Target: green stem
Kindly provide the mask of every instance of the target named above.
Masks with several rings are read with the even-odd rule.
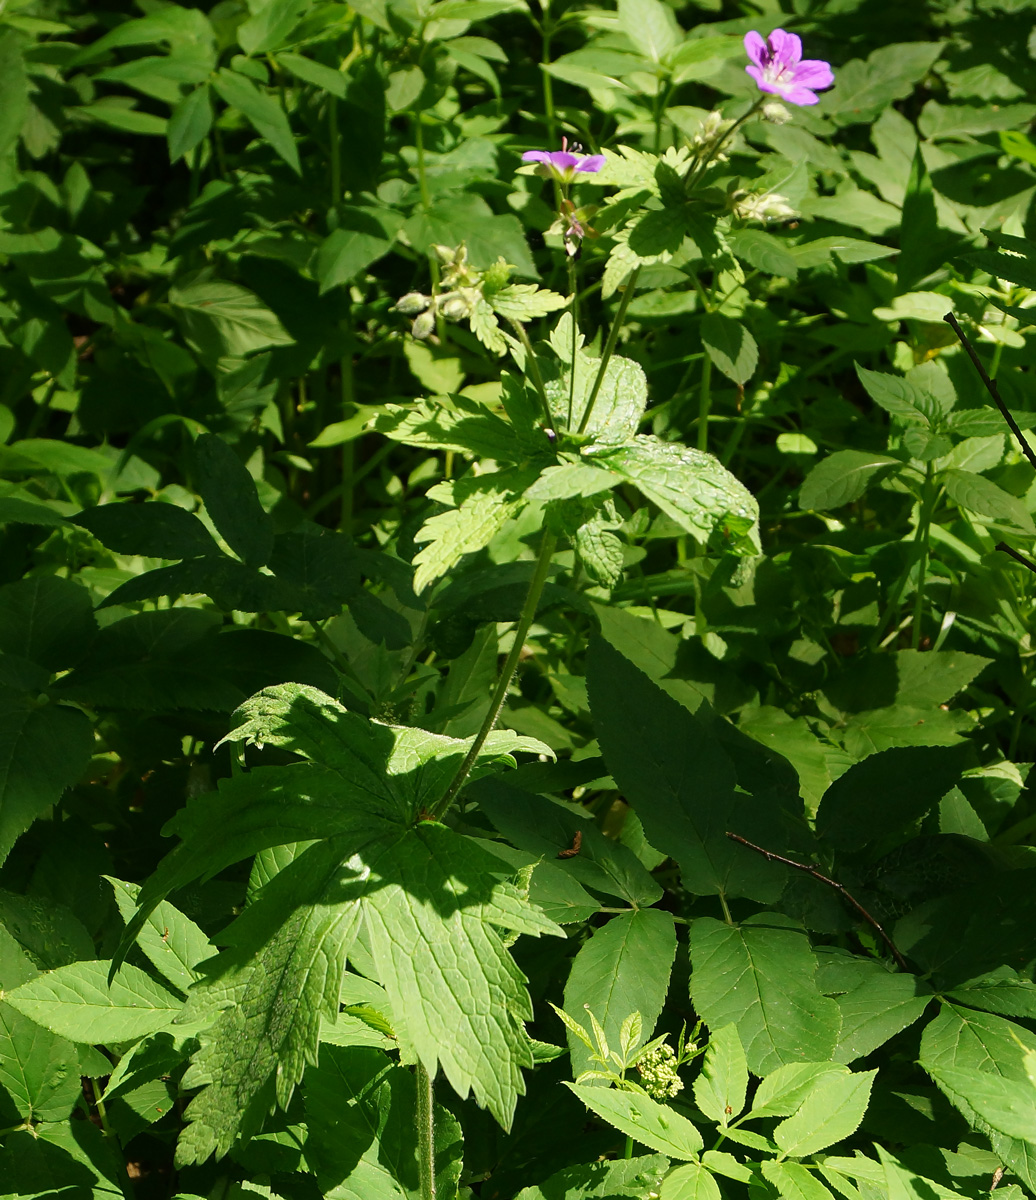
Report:
[[[912,648],[918,650],[920,643],[925,581],[929,556],[929,544],[931,521],[935,497],[932,485],[934,473],[933,463],[929,461],[926,465],[926,471],[919,516],[916,543],[918,547],[918,556],[917,579],[911,640]]]
[[[339,523],[339,529],[346,534],[351,533],[354,511],[356,457],[355,453],[356,439],[351,439],[342,446],[342,496]],[[346,420],[355,415],[352,335],[350,326],[348,332],[349,345],[346,354],[340,359],[340,385],[341,419]]]
[[[568,263],[569,286],[571,295],[570,312],[572,322],[571,345],[571,366],[567,426],[567,431],[572,429],[577,366],[578,308],[578,290],[575,257],[569,256]]]
[[[433,1078],[419,1060],[416,1066],[417,1102],[416,1120],[417,1124],[419,1175],[421,1200],[435,1200],[436,1191],[434,1140],[434,1101]]]
[[[627,1160],[631,1159],[633,1155],[633,1140],[631,1136],[627,1135],[626,1139],[624,1157]]]
[[[510,323],[523,347],[526,357],[526,372],[531,377],[540,399],[548,429],[553,428],[554,423],[545,389],[545,385],[539,367],[538,361],[525,328],[517,321],[511,318]]]
[[[331,201],[333,206],[337,206],[340,202],[342,197],[342,183],[340,141],[338,119],[338,102],[334,96],[329,96],[328,100],[329,108],[328,114],[330,151],[330,173]]]
[[[640,269],[638,265],[632,272],[627,282],[603,353],[598,371],[577,431],[581,435],[587,427],[611,356],[613,352],[630,302],[633,296]]]
[[[697,448],[702,451],[708,451],[708,419],[711,406],[711,383],[712,361],[707,352],[702,360],[702,373],[700,386],[697,440]]]
[[[462,788],[488,737],[496,725],[517,667],[527,634],[535,616],[548,575],[557,538],[548,530],[544,530],[535,569],[514,634],[514,640],[501,672],[486,715],[470,749],[465,757],[445,794],[432,811],[432,819],[440,820]]]
[[[552,77],[547,69],[550,64],[551,42],[551,21],[549,13],[545,12],[543,17],[542,28],[542,41],[541,70],[544,112],[546,120],[548,146],[554,147],[557,135],[557,123],[554,102],[552,83]]]
[[[91,1078],[90,1085],[94,1100],[94,1104],[103,1130],[106,1135],[110,1137],[112,1133],[108,1119],[106,1109],[103,1098],[102,1092],[99,1086],[98,1080]]]

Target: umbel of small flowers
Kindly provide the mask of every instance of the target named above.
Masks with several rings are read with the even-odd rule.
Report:
[[[814,105],[819,101],[815,91],[830,87],[835,79],[829,63],[819,60],[802,60],[802,46],[800,37],[777,28],[765,39],[756,31],[749,32],[744,39],[745,50],[752,61],[745,69],[754,78],[761,92],[777,95],[785,102],[800,106]]]

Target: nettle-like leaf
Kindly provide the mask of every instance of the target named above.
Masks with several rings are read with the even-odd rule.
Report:
[[[419,593],[458,564],[464,556],[482,549],[527,505],[525,490],[538,476],[533,468],[511,468],[485,475],[469,474],[455,481],[446,481],[428,490],[428,498],[451,506],[450,510],[428,518],[415,537],[415,541],[428,544],[415,556],[414,591]]]
[[[629,443],[601,455],[599,460],[610,469],[624,476],[667,515],[703,545],[713,538],[736,554],[759,554],[760,550],[758,525],[759,511],[755,498],[713,455],[646,435],[638,435]]]
[[[447,398],[437,397],[406,406],[390,405],[374,421],[374,429],[397,441],[430,449],[455,450],[475,458],[489,458],[501,463],[521,461],[523,448],[511,425],[481,404],[463,395],[452,395]],[[549,446],[544,442],[539,448],[545,452]]]
[[[169,827],[184,839],[143,888],[123,947],[169,890],[271,847],[309,842],[255,891],[247,908],[219,938],[230,948],[198,968],[205,977],[192,988],[185,1019],[209,1027],[184,1083],[204,1088],[187,1109],[191,1124],[179,1147],[179,1162],[194,1162],[228,1151],[237,1137],[253,1134],[272,1103],[286,1105],[307,1064],[316,1060],[322,1022],[335,1025],[346,960],[362,921],[390,1005],[400,1046],[410,1059],[419,1057],[434,1075],[438,1064],[462,1096],[470,1091],[506,1125],[523,1088],[520,1068],[532,1065],[532,1051],[522,1023],[532,1015],[524,978],[491,925],[511,933],[562,933],[506,879],[507,869],[493,854],[440,825],[414,823],[423,809],[440,799],[471,743],[412,728],[396,728],[364,720],[312,687],[285,685],[265,690],[241,707],[231,739],[305,755],[305,761],[250,772],[222,782],[219,792],[194,802]],[[504,729],[488,738],[475,770],[511,760],[511,750],[547,751],[541,743]]]
[[[609,360],[583,435],[597,447],[624,445],[634,435],[647,405],[647,386],[643,368],[631,360],[614,354]],[[581,425],[600,365],[600,361],[577,349],[574,387],[570,365],[562,365],[555,376],[545,379],[545,389],[552,416],[557,427],[577,431]],[[565,343],[565,336],[560,326],[553,340],[556,345]],[[570,349],[565,349],[566,357],[570,355]]]

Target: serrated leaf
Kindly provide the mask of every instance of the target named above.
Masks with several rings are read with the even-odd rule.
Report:
[[[212,83],[216,90],[226,103],[240,112],[247,118],[261,138],[266,141],[297,175],[301,175],[301,168],[296,143],[286,114],[281,106],[272,96],[261,90],[246,76],[224,67],[213,76]]]
[[[646,1036],[651,1036],[665,1000],[676,949],[676,940],[672,917],[656,909],[635,909],[615,917],[602,926],[583,944],[573,960],[564,994],[564,1005],[567,1012],[582,1015],[585,1005],[600,1023],[609,1042],[618,1043],[625,1019],[635,1012],[640,1014]],[[569,1049],[574,1077],[592,1067],[590,1055],[579,1039],[569,1037]]]
[[[841,1029],[834,1057],[835,1062],[848,1063],[871,1053],[919,1018],[928,1006],[931,997],[914,976],[906,973],[892,974],[882,971],[862,980],[858,986],[837,999],[842,1019]]]
[[[219,549],[206,528],[197,517],[176,505],[158,502],[109,504],[82,512],[74,518],[74,523],[88,529],[104,545],[118,553],[172,559],[181,559],[219,553]]]
[[[776,1190],[783,1200],[832,1200],[832,1195],[828,1188],[803,1164],[771,1160],[763,1160],[761,1167],[763,1176]]]
[[[509,1128],[518,1096],[525,1092],[520,1068],[532,1066],[532,1055],[522,1022],[533,1016],[525,980],[492,926],[520,933],[564,935],[560,929],[522,899],[513,885],[498,880],[499,862],[487,850],[439,825],[423,822],[370,858],[363,906],[374,962],[394,1009],[400,1041],[434,1075],[439,1065],[461,1098],[471,1093],[505,1128]],[[465,946],[463,959],[458,960],[457,946]]]
[[[606,1160],[566,1167],[550,1176],[540,1185],[523,1188],[514,1200],[650,1200],[657,1195],[669,1165],[668,1160],[660,1155],[644,1156],[610,1162]]]
[[[869,1102],[871,1089],[877,1069],[856,1074],[822,1076],[794,1114],[776,1126],[773,1137],[784,1153],[793,1157],[804,1157],[815,1153],[853,1134],[860,1125]]]
[[[168,982],[185,993],[198,977],[195,967],[214,952],[207,936],[197,925],[167,901],[162,901],[151,913],[137,938],[137,944],[150,961]],[[123,920],[127,923],[135,913],[140,889],[139,885],[104,876],[112,888]]]
[[[485,475],[467,475],[456,481],[436,486],[430,497],[455,506],[447,512],[428,518],[415,537],[415,541],[428,544],[413,558],[416,569],[413,586],[418,594],[458,564],[464,556],[484,548],[512,517],[516,516],[527,504],[524,492],[539,472],[526,469],[513,468]]]
[[[950,499],[960,507],[988,518],[1007,521],[1031,534],[1036,533],[1036,526],[1031,515],[1023,502],[1000,487],[991,480],[968,471],[951,469],[941,473],[940,479]]]
[[[94,743],[92,726],[85,714],[75,709],[54,704],[29,705],[24,694],[0,687],[0,863],[6,858],[17,838],[52,805],[57,803],[65,789],[75,783],[87,766]]]
[[[564,296],[533,284],[508,284],[485,298],[493,310],[506,319],[524,323],[547,315],[564,307],[568,301]]]
[[[704,1144],[700,1133],[692,1123],[673,1109],[658,1103],[646,1095],[621,1090],[590,1086],[566,1082],[566,1086],[594,1113],[637,1142],[668,1156],[683,1161],[696,1159]]]
[[[682,32],[671,9],[659,0],[620,0],[618,10],[620,26],[640,52],[656,64],[662,61],[682,40]]]
[[[61,1121],[68,1117],[81,1094],[82,1087],[76,1049],[72,1042],[53,1033],[5,1003],[0,1003],[0,1087],[7,1093],[18,1115],[26,1121]],[[7,1107],[0,1096],[0,1112]]]
[[[461,395],[452,395],[448,398],[436,397],[405,406],[389,405],[375,418],[374,429],[397,441],[426,448],[458,451],[476,459],[489,458],[502,463],[513,462],[525,457],[527,450],[510,424],[476,401]],[[544,441],[542,448],[545,452],[548,447]]]
[[[928,1068],[929,1072],[940,1088],[958,1108],[972,1111],[989,1128],[1009,1137],[1036,1145],[1036,1088],[1031,1081],[1019,1082],[985,1071],[968,1070],[949,1068]]]
[[[665,1178],[660,1193],[660,1200],[721,1200],[721,1191],[712,1173],[702,1163],[692,1162],[671,1171]]]
[[[744,385],[752,377],[758,362],[758,348],[754,338],[747,328],[735,319],[719,312],[710,312],[702,318],[700,332],[705,349],[713,363],[721,372],[738,385]]]
[[[824,1077],[831,1075],[842,1077],[849,1073],[845,1066],[829,1062],[807,1063],[798,1062],[786,1064],[767,1074],[761,1081],[752,1102],[751,1113],[752,1118],[788,1116],[795,1112]]]
[[[786,239],[761,230],[744,229],[728,232],[727,239],[731,249],[736,256],[764,273],[793,280],[797,278],[799,264],[794,253],[796,247],[791,246]],[[694,41],[686,44],[694,46]]]
[[[140,969],[127,964],[109,987],[107,980],[110,965],[106,960],[76,963],[43,973],[3,997],[14,1009],[68,1040],[97,1044],[127,1041],[166,1027],[183,1011],[183,1000],[154,981]]]
[[[577,527],[572,537],[573,546],[584,569],[593,581],[606,587],[611,587],[621,578],[624,562],[623,542],[609,529],[610,524],[596,516]]]
[[[599,446],[624,444],[635,432],[647,405],[647,386],[643,368],[629,359],[614,354],[609,361],[583,435]],[[545,388],[551,414],[557,429],[579,430],[601,362],[582,350],[582,334],[577,337],[574,384],[572,378],[572,355],[571,316],[566,313],[561,317],[550,341],[562,362],[545,378]]]
[[[900,461],[885,455],[855,450],[842,450],[832,454],[812,468],[803,483],[799,499],[801,507],[806,510],[825,511],[850,503],[862,496],[870,484],[881,474],[886,474],[892,468],[902,465]]]
[[[740,554],[759,554],[758,504],[750,492],[710,454],[648,436],[639,435],[629,443],[599,457],[603,464],[628,478],[650,500],[703,545],[714,536],[727,549]]]
[[[909,379],[889,374],[867,370],[857,364],[856,371],[858,378],[873,400],[889,413],[905,421],[927,425],[936,423],[941,415],[939,407],[921,388]]]
[[[735,1025],[729,1024],[711,1032],[701,1072],[694,1083],[694,1100],[706,1116],[724,1126],[741,1114],[746,1101],[748,1081],[748,1067],[743,1047]]]
[[[204,360],[213,365],[221,357],[244,358],[257,351],[271,347],[292,344],[293,340],[277,317],[254,293],[239,285],[228,281],[201,277],[171,288],[168,299],[186,341]]]
[[[539,477],[527,490],[526,495],[531,499],[542,501],[560,500],[576,497],[587,497],[615,487],[622,481],[622,477],[593,462],[564,462],[544,468]]]
[[[735,1022],[744,1044],[749,1070],[761,1076],[783,1064],[829,1060],[836,1044],[841,1019],[836,1002],[820,994],[813,977],[817,964],[804,932],[778,914],[761,914],[734,927],[707,917],[694,919],[689,933],[692,965],[691,994],[696,1009],[711,1029]]]

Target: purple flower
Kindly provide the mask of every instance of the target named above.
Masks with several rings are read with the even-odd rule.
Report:
[[[753,64],[744,68],[756,81],[760,91],[777,95],[789,103],[802,106],[818,103],[816,90],[830,87],[835,80],[829,64],[820,60],[802,60],[801,39],[797,36],[776,28],[765,41],[757,31],[749,32],[744,39],[745,49]]]
[[[523,153],[522,158],[523,162],[536,162],[544,164],[547,175],[554,175],[560,182],[570,182],[577,173],[598,173],[605,164],[605,158],[601,155],[582,156],[580,147],[577,143],[569,151],[567,138],[562,137],[562,150],[550,152],[539,150],[533,150]]]

